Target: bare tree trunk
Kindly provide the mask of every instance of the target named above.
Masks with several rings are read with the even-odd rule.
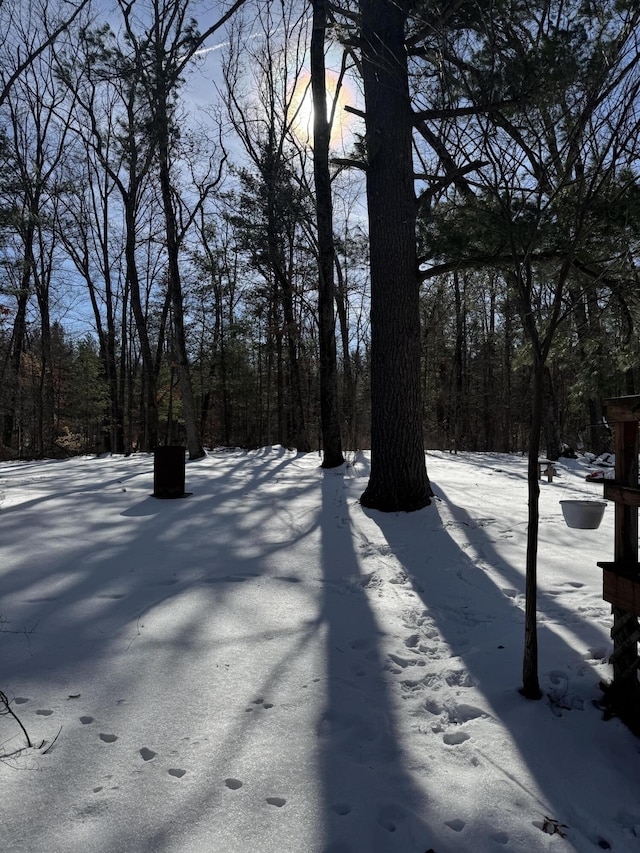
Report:
[[[10,448],[15,427],[20,377],[20,366],[26,331],[26,312],[29,295],[29,289],[31,273],[31,260],[27,260],[27,251],[25,256],[19,291],[17,297],[17,305],[7,362],[3,370],[2,383],[7,392],[3,422],[3,434],[2,443]],[[30,239],[33,240],[33,232]]]
[[[347,312],[348,299],[345,281],[341,265],[335,258],[336,267],[337,285],[336,301],[342,352],[342,368],[343,378],[342,407],[343,417],[347,425],[346,430],[347,448],[355,451],[359,449],[357,440],[358,432],[358,409],[356,397],[356,386],[354,378],[351,355],[349,348],[349,328]]]
[[[138,449],[153,451],[158,444],[158,417],[156,369],[149,338],[145,313],[142,306],[140,283],[136,258],[136,218],[132,198],[130,194],[123,200],[125,207],[125,220],[126,226],[125,249],[127,280],[133,314],[141,350],[145,389],[143,447]]]
[[[432,493],[426,469],[422,430],[418,264],[416,245],[416,213],[412,153],[412,120],[404,32],[407,16],[407,4],[392,0],[361,0],[362,70],[366,106],[367,176],[371,282],[371,399],[372,403],[371,472],[369,483],[360,500],[363,506],[386,511],[411,511],[429,505]]]
[[[313,153],[316,205],[319,273],[318,300],[319,351],[320,365],[320,401],[323,454],[322,468],[332,468],[340,466],[344,461],[342,450],[338,410],[338,385],[336,353],[334,295],[334,249],[332,196],[329,166],[330,128],[327,115],[325,68],[325,40],[328,6],[327,0],[313,0],[313,20],[310,53],[311,78],[314,114]]]
[[[525,623],[525,639],[523,661],[523,679],[522,694],[528,699],[539,699],[543,696],[539,686],[538,673],[537,606],[537,556],[539,517],[539,495],[538,464],[544,392],[544,365],[536,358],[534,369],[531,427],[528,449],[528,520],[526,558]]]
[[[558,415],[558,410],[551,371],[548,366],[545,366],[544,373],[543,416],[543,433],[545,437],[545,449],[547,457],[551,460],[556,460],[560,457],[562,450],[562,440]]]
[[[205,455],[200,436],[196,406],[194,400],[186,343],[183,300],[179,263],[179,249],[176,224],[172,198],[168,159],[168,144],[162,131],[158,147],[160,167],[160,183],[165,217],[166,241],[169,276],[169,287],[173,317],[173,350],[177,375],[182,398],[182,405],[187,437],[187,446],[190,460],[201,458]],[[164,126],[168,135],[168,125]]]

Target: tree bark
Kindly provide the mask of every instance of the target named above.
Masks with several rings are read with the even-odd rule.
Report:
[[[322,468],[336,468],[345,462],[342,451],[338,409],[338,383],[336,355],[334,292],[334,250],[332,196],[329,166],[330,128],[327,115],[325,68],[325,40],[328,5],[327,0],[313,0],[313,21],[310,51],[310,63],[314,118],[313,139],[313,156],[319,268],[318,299],[319,349],[320,369],[320,405],[323,452]]]
[[[371,471],[369,483],[361,498],[361,505],[384,511],[411,511],[429,505],[432,492],[427,474],[423,441],[420,378],[420,341],[418,268],[416,244],[416,206],[413,178],[412,143],[412,120],[404,33],[408,10],[405,3],[391,0],[362,0],[360,4],[361,20],[362,66],[366,109],[367,178],[367,197],[369,224],[371,290],[371,398],[372,406]]]
[[[3,367],[2,382],[7,391],[4,408],[2,443],[7,447],[11,446],[16,420],[16,412],[18,400],[20,368],[23,348],[27,325],[26,314],[30,291],[31,276],[33,261],[33,254],[32,250],[35,228],[30,222],[27,231],[20,286],[17,296],[17,307],[6,365]],[[25,248],[29,242],[30,248]]]
[[[527,532],[525,596],[525,637],[523,661],[523,684],[521,692],[527,699],[539,699],[543,696],[539,686],[538,671],[537,606],[537,553],[539,518],[539,495],[538,464],[544,393],[544,364],[537,359],[534,368],[531,426],[528,449],[528,523]]]

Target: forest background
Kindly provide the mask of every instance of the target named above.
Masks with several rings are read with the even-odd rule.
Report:
[[[181,0],[5,3],[1,4],[0,187],[0,449],[3,459],[152,449],[159,443],[189,443],[189,428],[203,446],[322,448],[320,404],[319,239],[309,47],[319,7],[325,18],[333,249],[332,295],[337,365],[337,410],[342,446],[354,451],[372,446],[370,249],[365,186],[383,138],[364,115],[362,14],[400,8],[411,110],[416,293],[419,317],[420,422],[428,448],[515,451],[527,446],[537,382],[541,392],[543,444],[554,459],[565,444],[600,451],[609,446],[601,400],[640,391],[638,358],[639,78],[638,10],[631,0],[559,0],[334,4],[251,0],[229,5]],[[393,318],[392,303],[378,315],[401,345],[404,330]]]

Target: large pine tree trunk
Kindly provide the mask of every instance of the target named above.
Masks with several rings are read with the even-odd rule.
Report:
[[[363,76],[366,108],[367,172],[371,284],[371,399],[372,403],[371,472],[369,483],[360,501],[365,506],[385,511],[412,511],[428,505],[432,494],[426,470],[423,440],[420,377],[419,291],[415,225],[416,217],[412,154],[412,120],[404,34],[407,12],[403,3],[390,0],[361,0]]]

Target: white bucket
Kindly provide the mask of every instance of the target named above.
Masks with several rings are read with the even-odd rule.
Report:
[[[582,529],[594,529],[598,528],[602,520],[607,503],[605,501],[589,500],[561,500],[560,502],[565,521],[568,527]]]

